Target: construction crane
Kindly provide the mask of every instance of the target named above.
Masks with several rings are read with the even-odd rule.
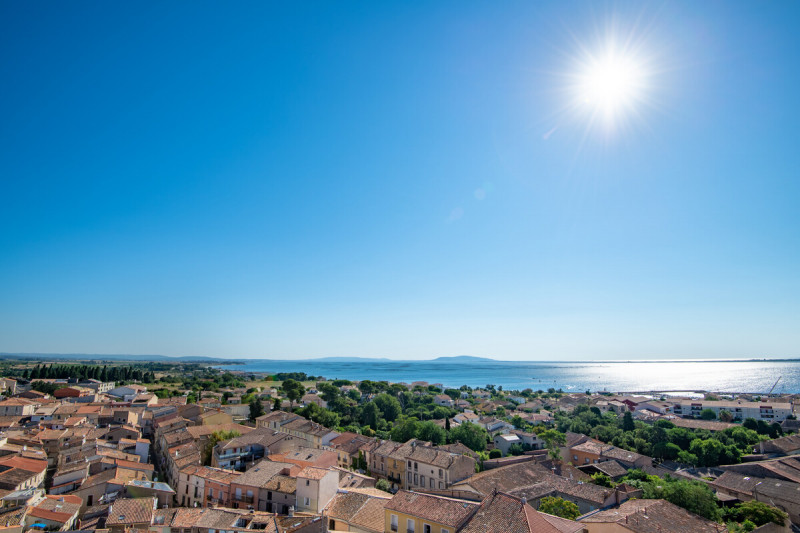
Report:
[[[767,396],[771,396],[772,393],[775,388],[780,380],[782,376],[779,376],[779,377],[774,384],[770,390],[767,394]]]

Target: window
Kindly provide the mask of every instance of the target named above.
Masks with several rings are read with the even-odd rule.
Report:
[[[448,529],[442,528],[441,527],[440,533],[450,533],[450,531]]]
[[[418,475],[416,474],[414,474],[414,484],[418,484]]]
[[[310,498],[306,497],[305,499],[304,497],[304,504],[305,506],[309,506],[310,504]]]
[[[439,484],[439,489],[444,489],[444,485],[443,482],[440,481]]]
[[[209,488],[208,496],[209,498],[213,498],[213,488]]]
[[[432,529],[430,524],[424,524],[423,527],[423,533],[432,533]]]
[[[578,460],[578,456],[577,455],[573,455],[573,460],[577,461]]]
[[[441,469],[439,469],[439,478],[442,478],[443,476],[443,470]]]
[[[412,483],[412,473],[410,472],[408,472],[408,482],[409,484]]]
[[[420,477],[420,483],[424,488],[425,484],[425,476],[423,475],[421,476]]]
[[[414,470],[417,471],[418,469],[418,464],[416,461],[414,464]]]
[[[310,484],[310,480],[306,479],[306,486],[309,486]]]
[[[407,519],[407,532],[410,533],[414,533],[415,531],[415,521],[412,519]]]
[[[391,528],[390,526],[391,531],[396,532],[398,531],[398,516],[393,514],[391,515],[390,516],[390,520]]]
[[[430,478],[429,482],[431,490],[435,488],[435,480],[432,478]]]

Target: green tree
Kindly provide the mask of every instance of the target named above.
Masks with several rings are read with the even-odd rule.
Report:
[[[452,439],[463,444],[474,451],[482,451],[486,449],[488,434],[484,428],[470,422],[466,422],[451,430],[450,434]]]
[[[419,422],[416,417],[401,416],[395,423],[391,431],[391,439],[397,442],[404,442],[417,437]]]
[[[597,485],[605,487],[612,488],[613,486],[613,482],[609,476],[601,472],[597,472],[591,476],[593,480],[592,482]]]
[[[626,432],[635,430],[635,426],[634,421],[632,415],[630,411],[626,411],[623,416],[622,425],[622,429]]]
[[[281,409],[281,398],[277,396],[273,398],[273,411],[277,411]]]
[[[376,402],[369,402],[364,407],[361,418],[362,424],[367,425],[373,430],[377,430],[382,419],[382,413]]]
[[[381,393],[374,398],[373,401],[378,407],[382,413],[383,418],[390,422],[394,422],[402,412],[402,408],[398,400],[394,397],[386,393]]]
[[[230,431],[216,431],[212,433],[205,445],[203,451],[203,464],[210,466],[214,448],[218,443],[230,440],[241,435],[237,430],[232,430]]]
[[[566,436],[562,433],[553,429],[548,429],[540,432],[538,435],[540,439],[544,441],[548,450],[548,455],[552,460],[557,461],[561,460],[560,447],[566,444]]]
[[[429,421],[426,421],[419,424],[417,434],[417,436],[420,440],[429,441],[436,445],[441,445],[446,443],[446,434],[445,430],[433,422]]]
[[[714,410],[709,408],[704,408],[700,413],[700,419],[705,420],[714,420],[717,418],[716,414]]]
[[[252,423],[259,417],[265,414],[265,410],[262,403],[260,399],[254,398],[249,405],[249,418]]]
[[[509,452],[508,450],[509,455],[516,456],[522,455],[524,453],[525,449],[522,444],[518,443],[513,443],[509,448]]]
[[[664,499],[691,512],[698,514],[710,520],[716,521],[720,519],[721,514],[717,498],[708,485],[698,481],[678,480],[667,475],[662,479],[655,476],[647,476],[646,481],[640,481],[632,480],[630,473],[624,479],[643,490],[642,499]]]
[[[548,496],[541,499],[538,511],[541,512],[571,520],[577,519],[580,514],[578,506],[573,502],[557,497]]]
[[[378,479],[375,486],[378,490],[381,490],[391,494],[391,487],[387,480],[383,479]]]
[[[302,383],[293,379],[286,379],[283,383],[281,388],[290,402],[290,411],[293,411],[293,407],[294,403],[301,399],[305,393],[305,388]]]
[[[340,395],[340,391],[338,387],[330,383],[326,382],[319,384],[318,389],[323,400],[324,400],[328,403],[335,401]]]
[[[718,417],[720,421],[729,423],[733,421],[734,418],[732,413],[729,411],[725,410],[721,410]]]
[[[63,388],[64,385],[41,381],[33,381],[31,384],[31,389],[47,394],[51,395],[60,388]]]
[[[502,451],[498,449],[493,449],[489,451],[489,459],[494,459],[503,457],[502,456]]]
[[[752,522],[759,527],[771,522],[780,526],[784,526],[788,516],[786,513],[772,506],[762,502],[753,500],[746,502],[740,503],[728,512],[726,518],[741,522],[748,520]]]

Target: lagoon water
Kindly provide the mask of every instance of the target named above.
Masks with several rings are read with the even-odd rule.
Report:
[[[255,372],[304,372],[310,375],[357,380],[367,379],[400,382],[426,381],[430,383],[440,383],[448,387],[502,385],[504,389],[547,389],[551,387],[568,391],[683,391],[706,390],[713,391],[767,393],[778,380],[774,393],[800,393],[800,360],[786,361],[688,361],[616,362],[510,362],[474,360],[453,362],[435,361],[396,361],[380,360],[348,361],[312,360],[298,361],[252,360],[236,365],[226,365],[222,368]]]

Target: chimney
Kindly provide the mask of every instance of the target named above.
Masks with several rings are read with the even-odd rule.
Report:
[[[290,517],[294,517],[294,514],[295,510],[294,506],[290,506],[288,509],[288,516]]]
[[[523,496],[521,499],[521,503],[523,508],[527,503],[527,498]]]

